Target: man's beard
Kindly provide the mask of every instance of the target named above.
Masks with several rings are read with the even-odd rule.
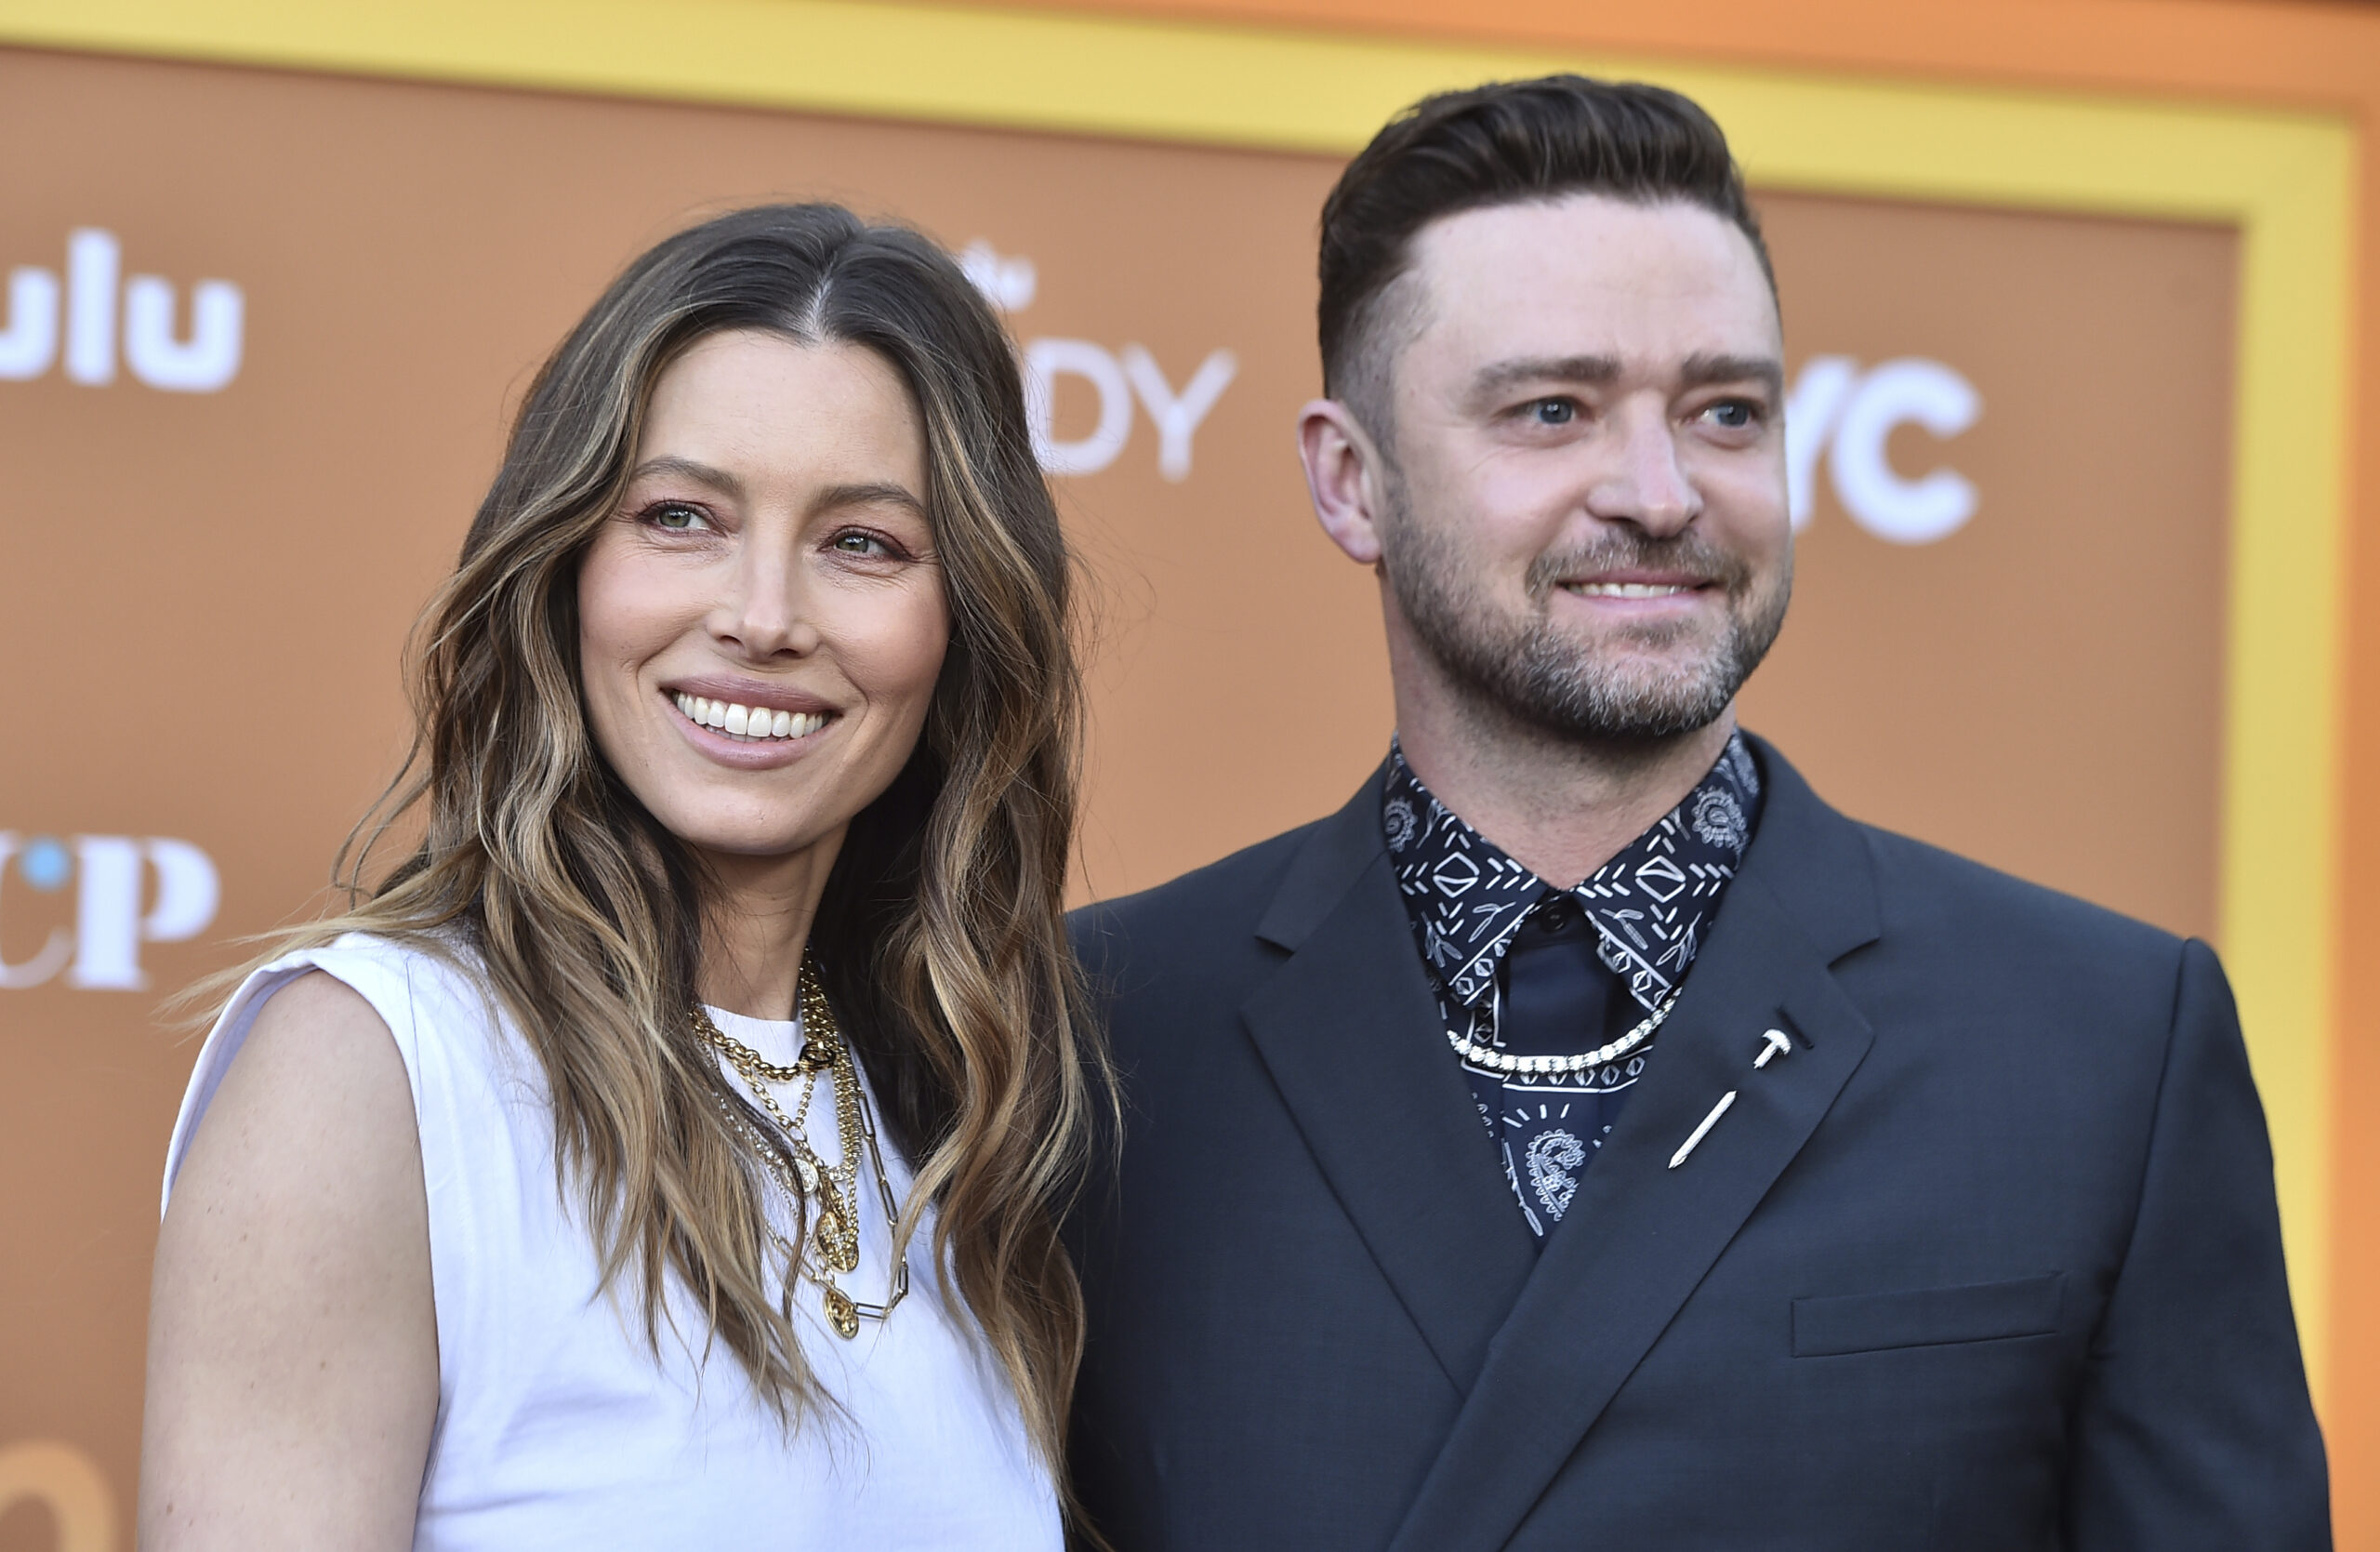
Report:
[[[1706,727],[1723,714],[1777,638],[1791,594],[1790,566],[1763,591],[1746,561],[1710,545],[1693,529],[1666,539],[1619,528],[1581,550],[1538,558],[1524,579],[1533,608],[1526,621],[1505,618],[1460,574],[1455,543],[1415,524],[1399,490],[1387,537],[1387,573],[1400,609],[1425,651],[1453,678],[1511,720],[1568,741],[1606,745],[1661,741]],[[1554,625],[1548,603],[1561,577],[1634,569],[1678,573],[1717,584],[1728,604],[1722,638],[1683,665],[1644,661],[1628,648],[1659,651],[1702,629],[1699,622],[1647,625],[1615,632],[1601,646],[1567,636]]]

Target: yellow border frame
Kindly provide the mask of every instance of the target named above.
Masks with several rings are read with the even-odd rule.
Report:
[[[2238,109],[1579,58],[1557,50],[1490,49],[1155,21],[836,0],[389,0],[310,5],[275,0],[0,0],[0,42],[315,70],[1304,152],[1352,153],[1393,110],[1431,89],[1566,67],[1656,78],[1698,97],[1725,125],[1760,186],[2226,222],[2242,231],[2221,880],[2223,944],[2274,1134],[2284,1230],[2309,1370],[2322,1386],[2330,1325],[2331,1084],[2336,1007],[2343,545],[2354,135],[2345,119]]]

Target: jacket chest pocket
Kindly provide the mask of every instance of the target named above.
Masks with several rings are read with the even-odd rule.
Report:
[[[1972,1285],[1878,1293],[1796,1298],[1792,1307],[1792,1352],[1796,1358],[1842,1355],[1891,1349],[1982,1342],[2053,1333],[2059,1328],[2064,1273],[2051,1273],[2023,1279]]]

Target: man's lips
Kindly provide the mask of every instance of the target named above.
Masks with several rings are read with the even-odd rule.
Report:
[[[1565,578],[1556,584],[1564,590],[1580,597],[1636,601],[1682,597],[1713,588],[1715,584],[1705,578],[1674,576],[1608,574],[1587,577]]]

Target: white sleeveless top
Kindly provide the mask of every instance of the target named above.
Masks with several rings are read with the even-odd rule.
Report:
[[[315,968],[362,994],[390,1029],[408,1074],[420,1138],[439,1352],[439,1405],[413,1544],[421,1552],[781,1547],[1045,1550],[1062,1546],[1060,1514],[1048,1469],[1033,1456],[1012,1391],[974,1320],[932,1264],[930,1218],[911,1242],[911,1292],[887,1322],[865,1321],[854,1341],[832,1333],[805,1279],[794,1300],[805,1356],[844,1415],[815,1412],[788,1434],[755,1399],[741,1367],[722,1346],[698,1364],[705,1321],[676,1287],[657,1359],[646,1341],[634,1291],[601,1293],[595,1250],[568,1187],[556,1180],[549,1092],[532,1051],[470,976],[427,952],[364,935],[277,960],[244,983],[203,1047],[170,1143],[165,1191],[260,1006],[278,988]],[[858,1301],[880,1304],[888,1285],[889,1226],[864,1166],[860,1270],[838,1282]],[[780,1065],[793,1061],[799,1027],[712,1011],[721,1028]],[[821,1082],[803,1123],[814,1138],[832,1139],[831,1084]],[[887,1139],[884,1165],[905,1200],[909,1170]],[[789,1112],[800,1091],[776,1091]]]

